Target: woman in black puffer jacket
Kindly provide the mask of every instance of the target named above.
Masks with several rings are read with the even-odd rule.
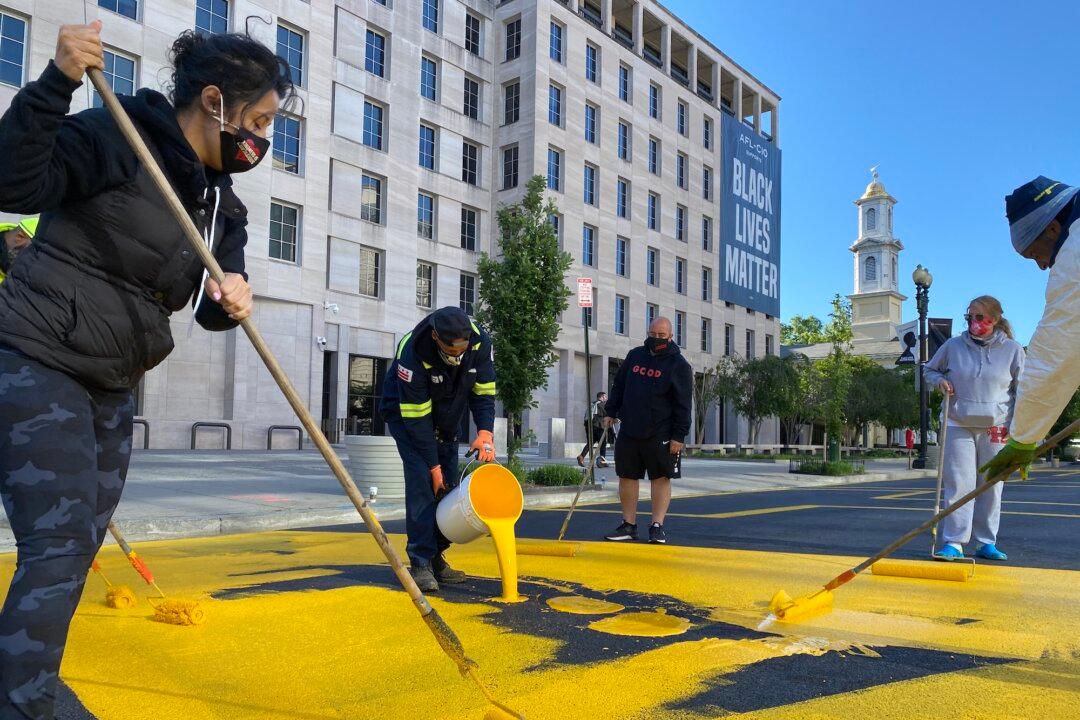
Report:
[[[0,287],[0,494],[18,545],[17,567],[0,616],[0,718],[51,718],[58,674],[69,625],[91,564],[122,492],[131,450],[133,391],[143,374],[161,362],[173,348],[168,316],[192,302],[196,320],[208,330],[229,330],[252,311],[252,294],[244,272],[246,209],[232,191],[230,175],[256,166],[270,147],[266,138],[280,105],[295,98],[288,66],[266,47],[245,35],[182,35],[173,45],[172,99],[146,88],[121,101],[227,275],[220,286],[208,277],[161,195],[105,109],[93,109],[68,117],[69,104],[87,69],[104,67],[99,24],[61,27],[55,57],[39,78],[21,89],[0,121],[0,155],[7,165],[0,179],[0,211],[42,214],[34,242]]]

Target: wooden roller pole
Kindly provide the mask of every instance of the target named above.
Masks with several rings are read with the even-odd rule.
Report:
[[[320,452],[391,566],[395,575],[443,649],[458,666],[463,675],[469,675],[480,685],[474,669],[475,665],[465,657],[460,642],[446,623],[440,618],[421,591],[393,546],[377,518],[367,505],[365,499],[263,338],[250,316],[240,321],[241,326],[300,421]],[[122,133],[157,186],[170,210],[211,277],[220,284],[224,281],[224,273],[161,169],[99,69],[89,68],[87,74]]]

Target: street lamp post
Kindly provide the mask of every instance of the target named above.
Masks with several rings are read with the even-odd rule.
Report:
[[[928,292],[933,280],[931,273],[921,265],[917,265],[912,277],[916,287],[916,299],[919,322],[919,390],[920,435],[918,456],[912,464],[912,468],[925,469],[927,460],[927,438],[929,427],[929,395],[925,380],[925,365],[928,361],[927,323],[928,305]]]

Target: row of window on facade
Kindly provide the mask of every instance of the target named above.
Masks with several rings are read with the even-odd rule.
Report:
[[[27,19],[4,12],[0,14],[0,82],[20,87],[26,80],[25,65],[26,61]],[[302,141],[302,119],[280,113],[275,119],[273,135],[273,161],[275,167],[296,174],[301,173]],[[137,89],[137,59],[117,50],[105,49],[103,73],[116,94],[131,95]],[[229,27],[229,0],[196,0],[195,29],[200,32],[211,33],[227,32]],[[302,66],[303,38],[297,33],[283,26],[278,26],[277,54],[289,62],[297,79]],[[100,6],[131,18],[137,18],[138,3],[133,0],[99,0]],[[93,107],[102,107],[102,102],[97,93],[92,92]]]
[[[599,229],[585,223],[582,233],[582,251],[581,258],[582,264],[591,267],[598,267],[598,239]],[[621,277],[629,277],[630,253],[630,239],[617,235],[613,260],[615,274]],[[645,282],[650,286],[658,287],[660,283],[660,249],[653,247],[646,247]],[[688,295],[688,281],[687,274],[689,263],[685,258],[676,256],[674,267],[674,289],[677,294]],[[712,268],[703,264],[701,268],[700,300],[711,303],[713,299],[713,275]]]
[[[549,27],[549,59],[564,66],[567,62],[567,30],[565,25],[552,18]],[[588,40],[585,45],[584,76],[586,81],[601,84],[601,48]],[[506,62],[520,57],[520,20],[516,19],[505,23]],[[624,63],[619,63],[618,90],[620,99],[632,103],[632,69]],[[651,83],[649,101],[650,116],[660,120],[660,87]],[[708,81],[698,78],[698,94],[711,101],[713,97],[713,90]],[[658,67],[662,67],[659,52],[644,44],[644,57]],[[672,75],[684,85],[688,85],[689,79],[686,69],[672,63]],[[677,120],[680,134],[685,134],[686,112],[685,103],[680,102],[680,116]],[[616,26],[613,36],[632,49],[633,39],[621,38]],[[588,2],[582,2],[581,12],[589,20]],[[593,23],[600,27],[598,19]]]
[[[616,294],[614,300],[612,320],[612,331],[620,335],[628,335],[628,321],[630,301],[628,297]],[[689,349],[687,343],[687,314],[682,311],[675,311],[672,318],[674,339],[679,348]],[[700,319],[697,349],[704,353],[713,353],[712,320],[706,317]],[[594,307],[581,308],[581,325],[597,329],[597,314],[594,309],[599,306],[597,290],[593,289]],[[736,354],[735,340],[736,330],[734,325],[724,324],[724,354],[728,356]],[[756,331],[748,328],[745,332],[745,348],[743,357],[750,359],[757,357]],[[648,328],[654,320],[660,316],[660,306],[654,303],[646,303],[645,308],[644,328]],[[765,355],[773,355],[775,351],[774,335],[765,334]]]

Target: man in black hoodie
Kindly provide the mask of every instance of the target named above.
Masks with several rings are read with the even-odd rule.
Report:
[[[672,325],[666,317],[659,317],[651,323],[645,344],[630,351],[618,370],[605,409],[605,425],[610,428],[618,417],[623,424],[615,444],[615,461],[624,520],[614,532],[604,537],[611,541],[637,540],[636,513],[640,480],[647,474],[651,483],[652,521],[649,529],[650,543],[666,543],[663,524],[671,496],[670,480],[681,475],[681,451],[690,428],[693,371],[672,338]]]

